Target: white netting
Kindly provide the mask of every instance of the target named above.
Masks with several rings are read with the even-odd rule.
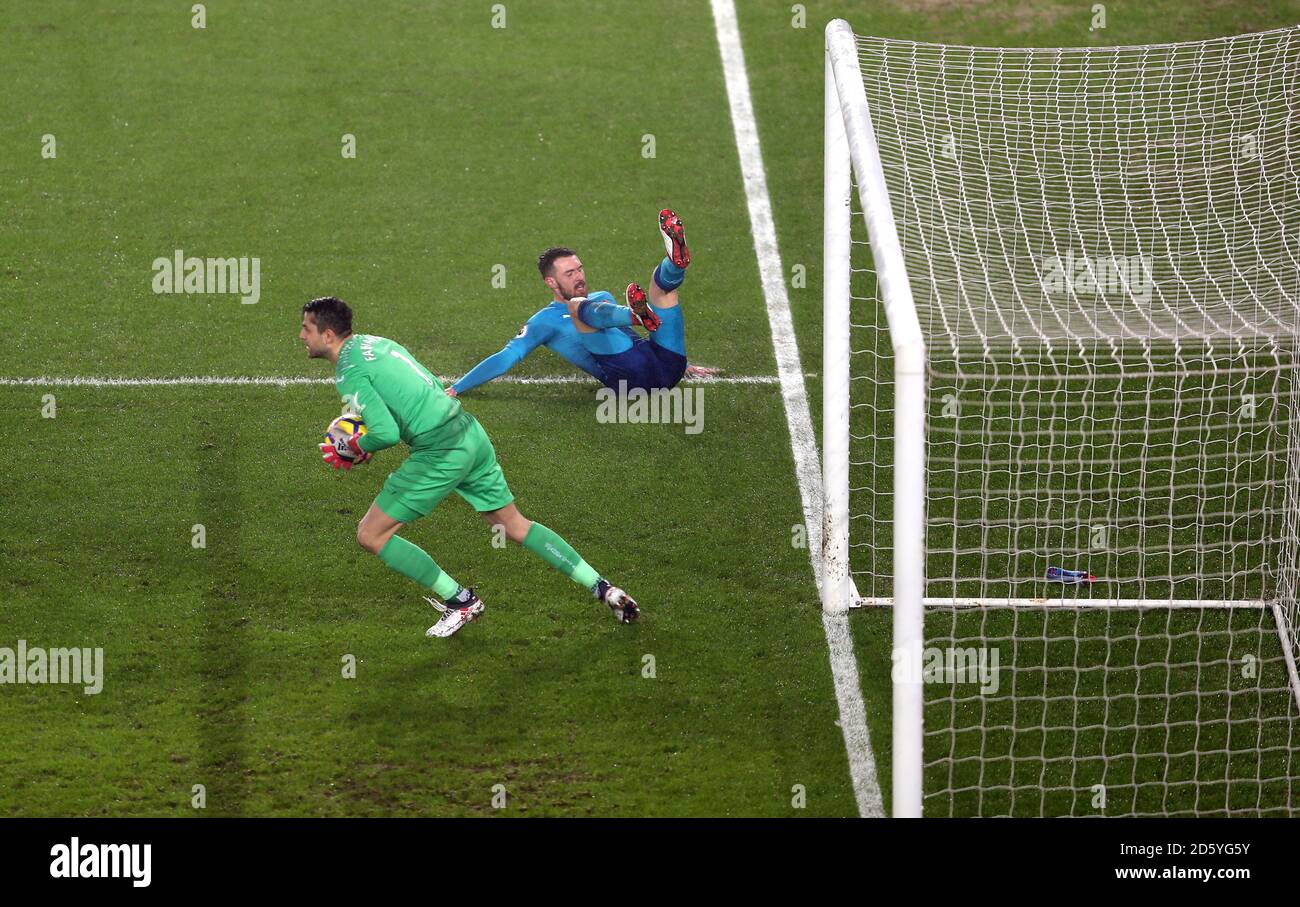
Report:
[[[924,793],[926,814],[1175,814],[1292,813],[1300,785],[1296,676],[1300,549],[1300,28],[1205,42],[1137,48],[1020,50],[953,47],[860,37],[859,61],[902,252],[929,355],[926,424],[926,651],[999,658],[996,690],[966,673],[925,687]],[[854,217],[850,563],[859,593],[868,600],[892,596],[892,347],[860,215]],[[1052,568],[1092,574],[1092,584],[1049,579]]]

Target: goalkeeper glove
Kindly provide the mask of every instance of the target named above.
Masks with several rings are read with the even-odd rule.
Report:
[[[347,437],[341,437],[332,440],[328,439],[318,445],[322,453],[323,460],[335,469],[349,469],[370,459],[371,454],[362,450],[359,445],[360,432]]]

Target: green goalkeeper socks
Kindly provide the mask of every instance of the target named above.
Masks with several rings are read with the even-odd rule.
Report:
[[[379,557],[387,566],[429,589],[443,601],[449,600],[459,592],[461,586],[438,566],[424,550],[412,543],[394,534],[379,552]]]
[[[449,601],[463,588],[438,566],[424,550],[399,536],[393,535],[379,552],[380,559],[389,567],[432,591],[443,601]],[[523,542],[523,546],[586,589],[593,589],[600,578],[598,573],[561,537],[542,524],[534,522]]]
[[[568,576],[575,582],[587,589],[593,588],[600,578],[598,573],[562,538],[541,523],[533,522],[523,542],[524,548],[537,555],[554,568]]]

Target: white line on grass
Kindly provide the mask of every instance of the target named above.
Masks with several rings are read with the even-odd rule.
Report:
[[[230,386],[251,385],[260,386],[331,385],[335,383],[333,377],[254,376],[246,377],[194,376],[188,377],[152,378],[79,377],[0,378],[0,386],[81,387],[210,386]],[[776,376],[716,376],[684,379],[681,385],[777,385],[782,380]],[[492,382],[525,385],[599,384],[594,379],[577,375],[563,376],[540,376],[534,377],[502,376]]]
[[[776,236],[734,3],[730,0],[711,0],[756,252],[785,407],[815,581],[820,591],[821,481],[819,461]],[[822,615],[853,786],[860,815],[868,817],[884,816],[883,800],[877,778],[853,646],[846,613],[822,610]]]

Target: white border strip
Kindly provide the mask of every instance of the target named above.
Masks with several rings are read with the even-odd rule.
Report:
[[[775,230],[735,8],[733,0],[711,0],[755,247],[766,304],[800,492],[810,560],[819,592],[821,588],[821,472]],[[861,817],[883,817],[885,813],[866,721],[855,655],[846,612],[821,609],[853,789]]]
[[[239,377],[200,376],[165,378],[75,377],[0,378],[0,387],[16,386],[64,387],[227,386],[261,386],[334,385],[334,377],[253,376]],[[716,376],[684,379],[678,385],[776,385],[782,381],[778,376]],[[595,379],[580,375],[523,377],[506,375],[495,379],[493,383],[536,385],[599,384]]]

